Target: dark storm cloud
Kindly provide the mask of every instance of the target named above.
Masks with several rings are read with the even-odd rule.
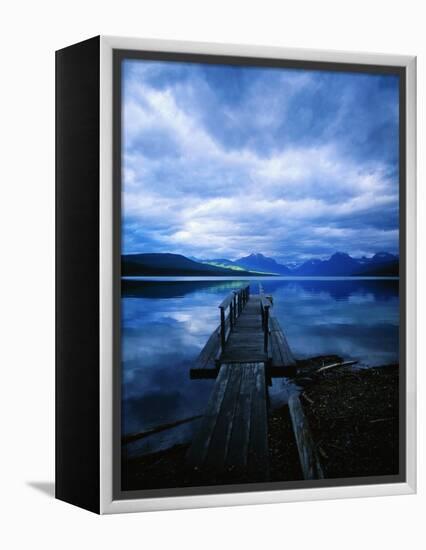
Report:
[[[393,76],[330,72],[209,65],[131,60],[124,63],[123,98],[123,246],[125,252],[171,252],[200,257],[235,257],[256,250],[284,261],[327,256],[339,249],[356,255],[371,254],[379,250],[398,251],[398,78]]]

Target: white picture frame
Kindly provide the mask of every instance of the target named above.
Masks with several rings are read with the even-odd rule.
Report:
[[[416,58],[412,56],[336,51],[279,48],[264,46],[175,41],[104,36],[99,36],[99,181],[92,184],[98,185],[99,243],[99,271],[98,275],[99,309],[96,313],[99,318],[99,363],[88,365],[99,384],[99,410],[93,410],[93,429],[99,429],[99,461],[93,469],[100,478],[95,480],[91,505],[86,505],[84,496],[80,501],[69,488],[75,472],[67,472],[67,468],[73,467],[69,461],[66,466],[61,457],[66,456],[68,441],[60,436],[77,420],[71,421],[65,405],[59,404],[61,414],[57,422],[57,477],[62,475],[57,497],[104,514],[221,506],[228,506],[342,498],[411,494],[416,492],[416,212]],[[114,54],[116,50],[221,56],[278,60],[399,67],[405,69],[405,121],[406,125],[405,162],[406,199],[399,207],[404,208],[405,230],[405,242],[401,244],[405,251],[406,266],[405,339],[405,450],[405,482],[377,483],[302,488],[276,489],[271,482],[271,490],[192,494],[143,498],[116,498],[114,488],[115,465],[114,428],[115,363],[114,336],[114,317],[116,313],[114,279],[114,241],[115,237],[114,196]],[[60,349],[57,361],[57,376],[60,388],[65,371]],[[59,269],[58,280],[62,280],[66,262]],[[59,188],[63,185],[60,167],[57,177]],[[71,287],[59,290],[71,294],[77,290]],[[59,328],[59,343],[67,337]],[[83,394],[68,396],[74,399],[86,399]],[[60,89],[58,103],[64,104]],[[61,148],[59,167],[65,153]],[[59,115],[59,132],[63,122]],[[84,465],[74,466],[84,469]]]
[[[416,157],[416,58],[409,56],[301,49],[290,49],[262,46],[185,42],[113,37],[104,36],[101,40],[101,187],[100,214],[101,256],[100,280],[101,284],[100,302],[101,306],[101,434],[101,513],[113,513],[250,504],[406,494],[415,493],[416,489]],[[115,49],[239,56],[330,62],[401,66],[406,68],[407,122],[406,224],[407,289],[406,320],[407,354],[406,359],[406,459],[407,479],[405,483],[316,488],[220,494],[165,497],[142,499],[114,500],[112,487],[113,469],[113,438],[111,421],[113,388],[112,363],[112,282],[110,275],[113,266],[111,217],[112,205],[112,56]]]

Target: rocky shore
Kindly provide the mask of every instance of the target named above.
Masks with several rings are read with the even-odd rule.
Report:
[[[399,404],[398,394],[399,368],[396,364],[362,369],[354,366],[332,368],[319,371],[323,365],[342,362],[341,358],[337,356],[313,358],[299,363],[295,381],[301,389],[300,399],[311,430],[316,449],[327,478],[339,478],[398,474],[399,434]],[[288,407],[286,406],[272,412],[270,419],[270,443],[272,480],[283,480],[283,474],[290,458],[297,451],[283,443],[288,436],[290,427]]]
[[[298,362],[297,372],[293,380],[300,389],[300,398],[325,475],[328,479],[398,474],[399,459],[398,406],[399,369],[397,364],[362,369],[354,365],[336,367],[320,370],[323,366],[343,362],[342,358],[334,355],[317,357]],[[130,459],[123,458],[122,470],[123,490],[137,490],[192,486],[192,481],[186,477],[185,460],[188,445],[177,445],[170,449]],[[270,454],[270,481],[294,481],[303,479],[288,406],[285,405],[270,412],[268,437]]]

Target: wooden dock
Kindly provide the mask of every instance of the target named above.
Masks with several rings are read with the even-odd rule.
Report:
[[[240,363],[236,366],[230,363],[226,363],[221,366],[217,380],[209,400],[202,424],[192,443],[187,455],[187,463],[193,475],[195,474],[200,480],[215,483],[226,482],[229,478],[233,481],[266,481],[269,473],[268,460],[267,423],[267,399],[264,364],[260,363]]]
[[[267,380],[272,376],[285,376],[293,373],[296,363],[278,321],[273,314],[272,298],[264,295],[263,289],[259,284],[259,293],[251,296],[249,285],[233,292],[219,305],[220,323],[211,335],[190,372],[191,378],[216,378],[216,382],[207,406],[203,420],[187,454],[187,464],[192,476],[198,475],[201,481],[217,483],[231,479],[235,481],[266,481],[269,475],[268,438],[268,407]]]
[[[219,363],[236,363],[259,362],[264,363],[268,361],[268,351],[264,346],[264,333],[262,324],[261,309],[261,300],[259,294],[251,297],[242,312],[237,319],[218,360]]]
[[[211,335],[198,357],[194,366],[190,371],[191,378],[216,378],[221,364],[226,363],[248,363],[259,362],[264,363],[267,376],[283,376],[293,374],[296,362],[280,325],[273,313],[272,301],[270,297],[265,296],[261,286],[257,295],[250,295],[249,286],[232,293],[219,305],[221,322]]]

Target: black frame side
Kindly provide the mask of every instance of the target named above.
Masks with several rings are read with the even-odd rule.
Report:
[[[99,160],[100,102],[100,37],[95,37],[56,52],[56,358],[55,405],[56,437],[55,494],[57,498],[97,513],[100,509],[99,398]]]

